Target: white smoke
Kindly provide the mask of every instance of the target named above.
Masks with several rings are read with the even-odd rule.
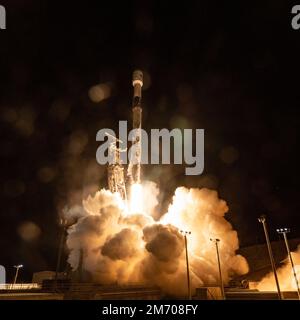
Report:
[[[67,245],[70,252],[68,261],[74,271],[78,268],[81,252],[83,259],[83,269],[89,272],[95,282],[106,284],[116,283],[120,284],[141,283],[148,285],[158,285],[165,293],[180,295],[186,295],[186,267],[184,237],[179,230],[191,231],[188,240],[192,290],[202,285],[215,284],[219,281],[215,247],[209,238],[219,238],[221,262],[224,278],[226,282],[235,274],[244,274],[248,272],[248,266],[246,261],[242,256],[234,254],[238,248],[238,239],[237,234],[224,216],[228,209],[226,202],[218,198],[217,192],[207,189],[189,189],[182,187],[177,189],[168,210],[159,221],[155,221],[152,216],[157,205],[158,188],[152,183],[145,183],[143,187],[143,210],[139,213],[135,212],[131,213],[119,195],[103,189],[83,201],[82,214],[78,216],[77,222],[68,229]],[[74,210],[65,211],[65,218],[74,215]]]

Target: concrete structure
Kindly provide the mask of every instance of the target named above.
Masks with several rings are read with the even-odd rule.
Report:
[[[35,283],[42,285],[43,281],[48,280],[54,280],[55,278],[56,273],[53,271],[40,271],[42,272],[37,272],[33,274],[32,282]],[[58,279],[62,279],[64,276],[63,272],[58,274]]]
[[[3,284],[7,283],[6,282],[6,271],[4,266],[0,265],[0,285]]]
[[[141,285],[128,285],[124,286],[118,285],[107,286],[91,283],[72,283],[65,286],[55,287],[51,286],[48,288],[44,287],[39,289],[23,290],[0,290],[0,300],[132,300],[154,300],[162,298],[162,294],[159,288],[155,287],[149,287]]]

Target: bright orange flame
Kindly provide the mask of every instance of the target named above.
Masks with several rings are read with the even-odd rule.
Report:
[[[131,186],[130,195],[130,210],[132,213],[136,213],[139,212],[139,213],[143,212],[143,190],[142,185],[137,183],[138,184],[134,184]]]

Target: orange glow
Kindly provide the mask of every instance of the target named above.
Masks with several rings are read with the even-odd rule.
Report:
[[[130,193],[130,212],[135,213],[139,213],[143,212],[143,189],[141,184],[134,184],[131,186]]]

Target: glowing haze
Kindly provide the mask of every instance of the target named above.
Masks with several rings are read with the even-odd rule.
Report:
[[[89,273],[95,282],[106,284],[124,284],[141,283],[145,285],[157,285],[167,294],[186,295],[186,266],[184,240],[180,230],[192,231],[188,238],[188,243],[192,288],[218,283],[218,267],[216,261],[216,250],[210,238],[220,238],[220,251],[223,275],[226,283],[234,274],[244,274],[248,272],[248,266],[244,257],[236,254],[239,245],[237,233],[224,217],[228,209],[226,202],[220,199],[216,191],[205,189],[188,189],[184,187],[177,188],[167,212],[156,222],[153,217],[158,203],[157,198],[159,191],[156,185],[151,182],[146,182],[142,185],[132,185],[128,206],[117,193],[113,194],[104,188],[83,200],[82,207],[75,210],[78,221],[68,229],[67,245],[70,252],[68,260],[73,270],[77,269],[82,254],[82,268]],[[74,217],[74,209],[64,211],[66,218]]]
[[[296,283],[291,266],[290,261],[289,263],[288,257],[286,257],[284,265],[277,269],[277,274],[281,291],[296,291],[297,287]],[[271,272],[265,276],[258,284],[256,288],[260,291],[277,291],[276,284],[274,278],[274,274]],[[295,267],[296,276],[300,285],[300,244],[296,251],[291,253],[292,257]]]

